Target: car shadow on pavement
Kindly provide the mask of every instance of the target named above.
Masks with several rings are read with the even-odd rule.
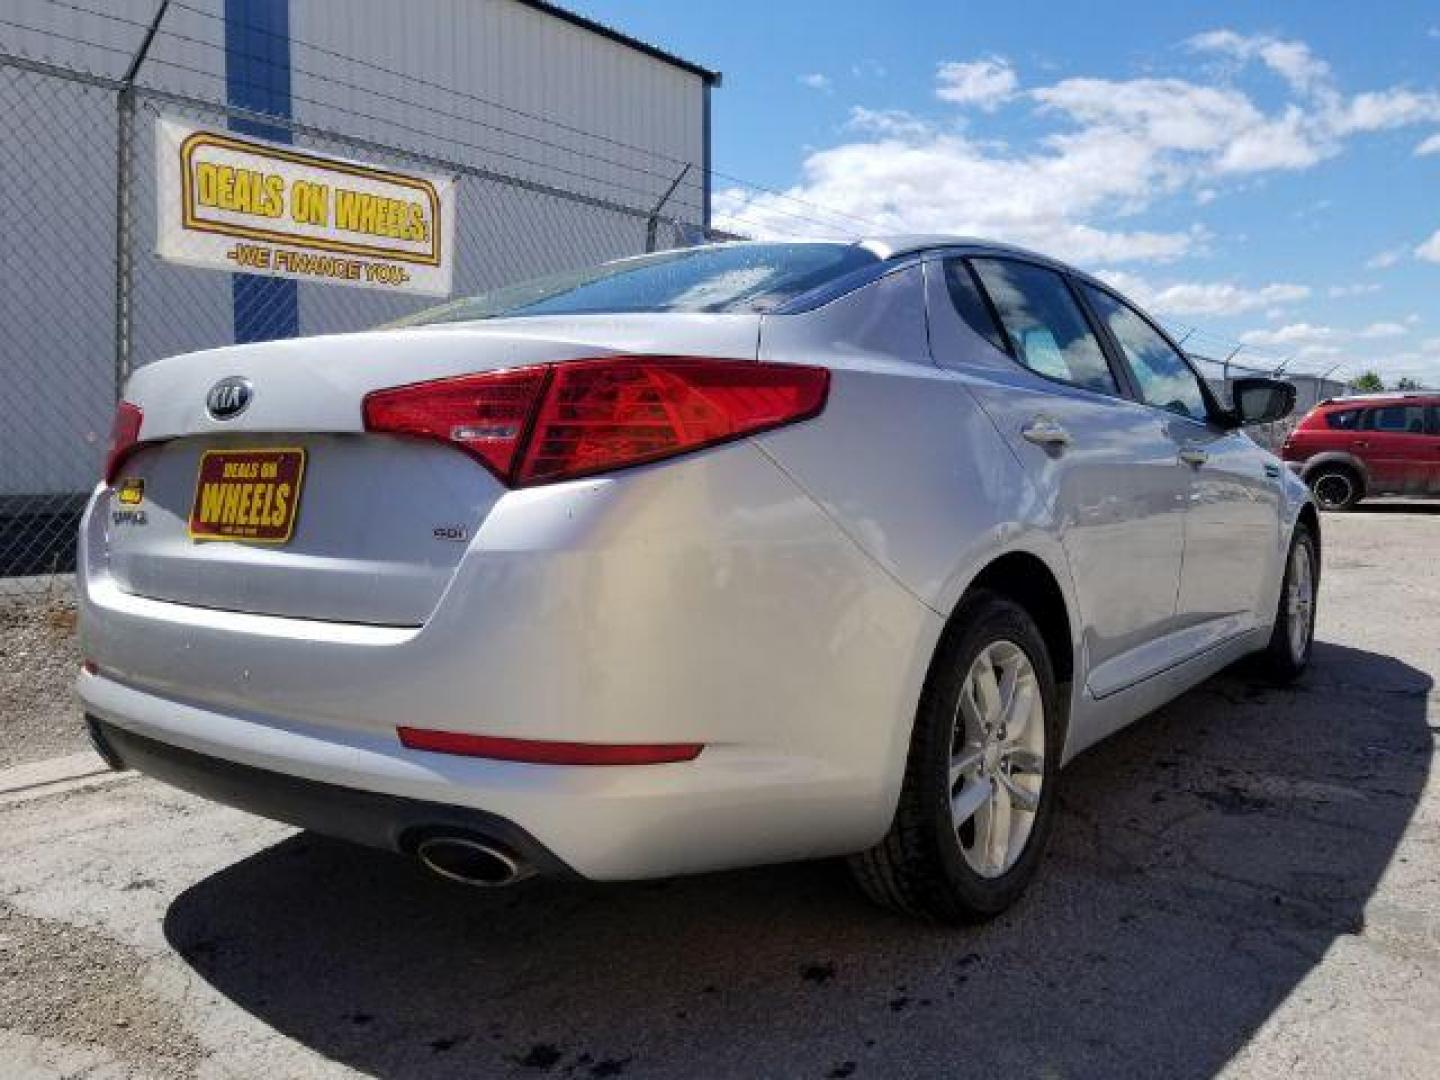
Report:
[[[403,859],[301,834],[216,873],[175,898],[164,921],[168,942],[210,985],[266,1024],[329,1058],[376,1076],[887,1076],[1019,1075],[1203,1077],[1214,1074],[1258,1029],[1339,937],[1361,931],[1369,900],[1417,806],[1435,742],[1425,716],[1431,678],[1387,656],[1320,643],[1311,673],[1295,688],[1273,690],[1228,672],[1082,757],[1068,770],[1056,835],[1038,881],[1016,910],[985,926],[953,930],[911,923],[867,906],[834,863],[805,864],[621,887],[538,881],[495,893],[434,880]]]

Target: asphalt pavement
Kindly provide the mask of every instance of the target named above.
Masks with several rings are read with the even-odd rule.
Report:
[[[1271,689],[1236,671],[1224,674],[1078,759],[1066,773],[1056,836],[1037,883],[1018,908],[988,926],[957,930],[915,924],[868,906],[833,863],[795,865],[620,887],[537,881],[497,892],[436,881],[402,858],[321,839],[211,804],[132,775],[95,775],[96,763],[54,734],[54,715],[80,719],[48,666],[0,715],[0,1073],[6,1076],[753,1077],[1436,1077],[1440,1071],[1440,805],[1433,765],[1440,730],[1440,505],[1387,505],[1328,517],[1314,669],[1295,688]]]

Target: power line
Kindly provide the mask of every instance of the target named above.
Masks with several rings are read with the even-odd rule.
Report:
[[[278,70],[284,69],[292,76],[300,76],[423,111],[429,114],[487,129],[508,137],[527,141],[614,167],[653,177],[668,184],[674,179],[674,172],[660,172],[635,163],[608,158],[577,147],[551,141],[536,135],[496,125],[465,114],[456,113],[355,82],[292,65],[280,65],[266,55],[240,50],[234,54],[263,66]],[[52,5],[136,28],[145,28],[146,24],[113,13],[103,12],[64,0],[44,0]],[[217,43],[181,33],[162,26],[158,32],[159,36],[228,54],[232,51]],[[292,94],[292,98],[325,108],[347,111],[345,106]],[[162,57],[151,56],[151,62],[167,66],[179,66],[186,70],[196,70]],[[218,79],[225,76],[203,71],[199,72]]]
[[[434,115],[486,129],[595,162],[649,176],[669,184],[675,175],[603,156],[572,146],[442,109],[358,83],[291,65],[288,72],[390,101]],[[447,93],[538,122],[695,169],[693,164],[662,152],[583,130],[550,117],[546,117],[355,57],[296,38],[284,38],[294,45],[364,68]],[[852,222],[877,231],[886,231],[878,223],[851,213],[817,204],[714,169],[709,174],[811,211],[809,216],[770,206],[768,212],[829,229],[839,228],[853,232]],[[144,30],[144,23],[63,0],[46,0],[49,4]],[[327,102],[292,94],[292,98],[350,115],[398,126],[402,123]],[[161,36],[223,52],[223,46],[161,26]],[[222,77],[161,57],[151,57],[154,63],[215,78]],[[171,6],[223,23],[224,17],[177,0]],[[273,69],[281,67],[271,57],[242,51],[239,55]],[[554,167],[522,156],[493,150],[489,151],[540,168]],[[267,37],[283,38],[276,32],[246,23],[247,30]],[[678,199],[675,204],[703,213],[702,205]],[[700,188],[700,181],[690,181],[685,187]]]
[[[554,118],[540,115],[475,94],[390,68],[372,61],[363,60],[292,36],[288,37],[267,29],[247,23],[245,27],[249,32],[284,40],[307,50],[380,72],[402,80],[471,100],[508,113],[555,126],[579,135],[660,158],[678,166],[691,163],[656,150],[576,127]],[[172,7],[186,10],[212,20],[224,22],[224,17],[177,0],[172,0]]]

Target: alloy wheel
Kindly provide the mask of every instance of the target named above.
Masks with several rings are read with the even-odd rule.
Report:
[[[1044,704],[1035,670],[1027,654],[1015,643],[1001,639],[986,646],[973,661],[962,686],[952,732],[949,777],[951,819],[963,857],[973,871],[985,878],[1000,877],[1014,866],[1025,849],[1034,825],[1044,778],[1045,748]]]
[[[1321,476],[1315,483],[1313,490],[1317,502],[1325,509],[1334,509],[1346,506],[1352,501],[1354,488],[1352,482],[1344,473],[1332,472]]]
[[[1314,586],[1313,571],[1309,547],[1303,543],[1295,543],[1290,556],[1286,602],[1287,629],[1292,658],[1298,663],[1305,659],[1313,629]]]

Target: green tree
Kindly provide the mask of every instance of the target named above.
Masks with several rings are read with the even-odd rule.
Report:
[[[1380,392],[1385,390],[1384,382],[1378,373],[1374,371],[1365,371],[1352,380],[1351,386],[1353,390],[1363,393],[1372,392]]]
[[[1397,382],[1395,388],[1400,391],[1413,391],[1422,389],[1421,385],[1418,380],[1410,377],[1402,377]]]

